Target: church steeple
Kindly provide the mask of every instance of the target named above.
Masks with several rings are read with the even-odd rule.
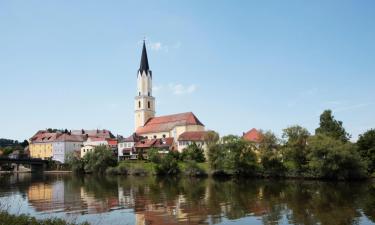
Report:
[[[139,70],[140,74],[143,74],[144,71],[146,74],[147,75],[149,71],[151,76],[151,72],[149,69],[149,65],[148,61],[147,52],[146,48],[145,41],[143,41],[143,46],[141,58],[140,66]]]
[[[135,129],[144,126],[149,119],[155,117],[155,99],[152,95],[152,73],[149,67],[145,41],[143,43],[142,55],[141,58],[140,67],[138,71],[137,78],[137,95],[135,98]]]

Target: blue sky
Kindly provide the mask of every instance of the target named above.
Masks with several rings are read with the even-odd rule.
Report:
[[[343,121],[346,129],[356,139],[359,134],[375,126],[375,1],[345,1],[177,1],[12,1],[2,0],[0,4],[0,113],[0,137],[22,140],[45,128],[91,129],[102,128],[110,129],[113,133],[127,135],[134,131],[133,108],[136,91],[136,76],[141,54],[141,39],[147,38],[149,61],[153,73],[157,114],[162,115],[190,111],[194,112],[207,128],[216,130],[221,134],[240,134],[254,127],[273,131],[280,136],[283,128],[296,124],[302,125],[312,132],[318,126],[320,113],[325,109],[332,109],[336,118]]]

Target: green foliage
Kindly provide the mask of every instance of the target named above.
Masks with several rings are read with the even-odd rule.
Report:
[[[346,142],[350,139],[350,135],[344,129],[342,121],[337,121],[332,114],[332,110],[326,110],[321,114],[320,119],[320,124],[319,128],[316,129],[316,134],[323,134],[332,137],[332,138]]]
[[[257,171],[257,159],[254,150],[255,146],[251,143],[248,142],[237,136],[232,135],[223,137],[223,144],[218,144],[212,145],[209,149],[209,161],[210,167],[214,170],[218,171],[222,171],[228,174],[239,175],[254,175]]]
[[[201,162],[205,162],[205,158],[203,149],[195,143],[194,142],[188,146],[183,150],[182,155],[182,159],[186,161],[192,161]]]
[[[0,213],[0,224],[3,225],[74,225],[77,223],[69,223],[61,219],[56,218],[50,219],[39,220],[34,217],[32,217],[28,215],[23,214],[19,215],[12,215],[6,212],[2,211]],[[89,225],[89,223],[81,223],[81,225]]]
[[[66,164],[68,164],[73,172],[76,173],[83,173],[84,171],[84,161],[78,157],[72,152],[66,155],[66,159],[65,160]]]
[[[194,177],[201,176],[207,176],[207,174],[205,170],[201,168],[197,162],[195,161],[187,161],[186,164],[183,169],[184,174],[188,176],[196,176]]]
[[[273,176],[271,177],[283,176],[285,171],[285,167],[283,163],[282,162],[282,155],[280,149],[279,140],[276,136],[275,134],[270,131],[266,131],[268,132],[262,132],[262,138],[259,144],[258,149],[260,153],[260,162],[263,174],[266,176]]]
[[[151,162],[156,163],[160,163],[161,159],[159,152],[159,150],[155,148],[152,148],[147,151],[148,159]]]
[[[174,158],[172,154],[168,153],[163,157],[162,158],[160,163],[155,166],[156,173],[159,175],[174,175],[180,173],[179,168],[177,160]]]
[[[105,146],[96,146],[93,152],[89,152],[85,155],[83,159],[84,163],[84,169],[86,173],[90,173],[103,174],[106,170],[108,167],[112,167],[116,166],[117,162],[116,158],[113,155],[111,149],[110,149]]]
[[[339,140],[337,140],[329,136],[320,134],[309,138],[308,141],[309,152],[308,156],[310,172],[311,172],[312,176],[333,179],[349,179],[362,178],[364,175],[364,166],[356,149],[354,145],[348,142],[345,143]]]
[[[306,157],[308,153],[307,144],[307,139],[309,138],[310,134],[307,129],[297,125],[293,126],[287,128],[283,130],[283,135],[281,136],[285,139],[285,143],[283,147],[283,156],[284,160],[290,171],[299,175],[304,172],[308,169],[307,163],[307,159]]]
[[[212,131],[208,131],[205,138],[207,146],[209,146],[209,147],[218,143],[220,139],[220,137],[218,133],[214,131],[210,130]]]
[[[357,142],[358,150],[362,158],[367,165],[368,167],[368,171],[370,174],[375,172],[375,129],[372,129],[359,136],[359,138]]]

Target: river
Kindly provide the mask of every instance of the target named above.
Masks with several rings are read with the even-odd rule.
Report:
[[[15,174],[0,177],[0,208],[15,214],[26,213],[39,218],[60,217],[72,222],[80,222],[87,221],[93,224],[139,224],[229,224],[233,225],[242,224],[315,224],[329,225],[342,224],[375,224],[375,181],[359,182],[334,182],[290,180],[286,181],[274,180],[245,179],[237,180],[220,180],[209,178],[201,179],[177,178],[173,179],[150,177],[107,177],[60,175]]]

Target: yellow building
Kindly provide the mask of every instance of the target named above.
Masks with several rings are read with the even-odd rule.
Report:
[[[30,139],[30,143],[29,147],[30,157],[33,158],[49,159],[52,158],[53,154],[53,143],[56,139],[57,135],[56,133],[51,133],[44,131],[39,131]]]

